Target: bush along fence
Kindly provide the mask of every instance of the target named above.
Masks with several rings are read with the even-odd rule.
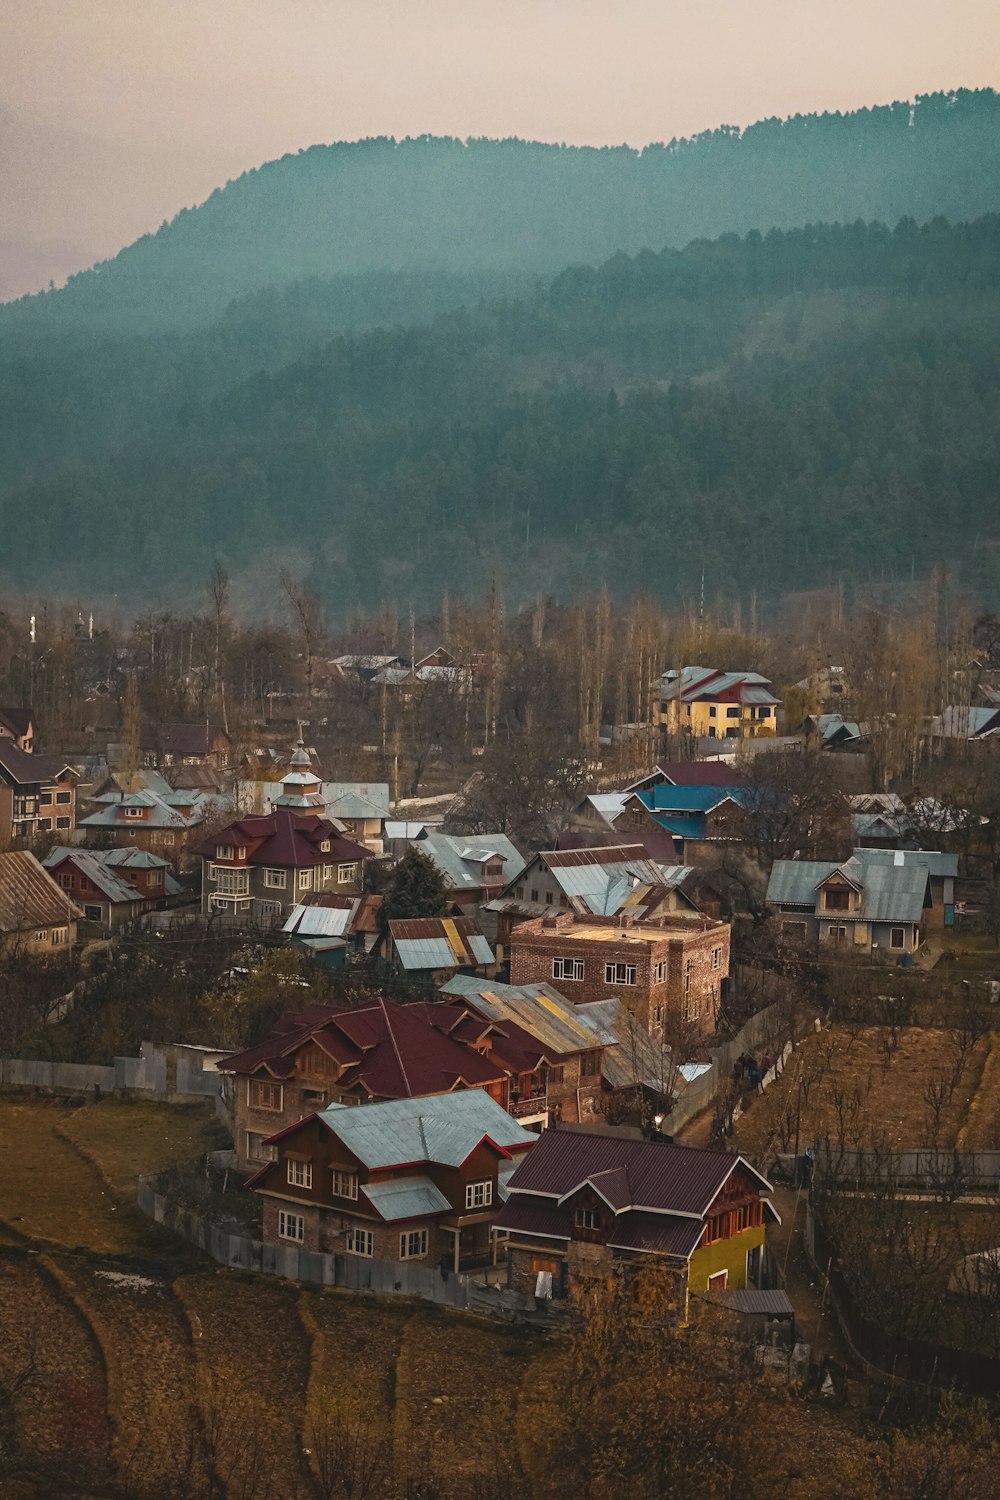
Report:
[[[62,1095],[77,1096],[89,1093],[150,1095],[170,1102],[191,1103],[214,1099],[220,1116],[228,1123],[225,1101],[223,1075],[205,1066],[201,1051],[180,1045],[162,1045],[143,1042],[139,1057],[115,1057],[110,1066],[0,1058],[0,1087],[45,1091]]]
[[[163,1192],[164,1178],[146,1175],[138,1180],[137,1205],[146,1215],[209,1255],[220,1265],[319,1286],[334,1286],[354,1291],[416,1299],[511,1320],[522,1319],[549,1325],[565,1317],[565,1305],[526,1295],[504,1287],[491,1286],[442,1269],[370,1258],[305,1251],[296,1247],[270,1245],[237,1232],[228,1231],[189,1210],[175,1206]]]

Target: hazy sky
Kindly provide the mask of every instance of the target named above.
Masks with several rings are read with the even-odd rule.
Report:
[[[642,143],[769,115],[853,107],[955,86],[976,87],[1000,82],[1000,0],[523,0],[0,0],[0,296],[27,290],[114,251],[250,166],[313,143],[377,134],[517,135],[578,143]]]

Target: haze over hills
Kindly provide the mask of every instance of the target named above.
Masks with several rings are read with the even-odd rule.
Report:
[[[642,150],[577,148],[516,140],[380,139],[313,147],[250,171],[98,267],[72,278],[64,289],[11,304],[0,317],[0,331],[44,325],[96,327],[121,333],[191,326],[219,315],[232,299],[299,279],[402,269],[469,274],[511,270],[551,275],[572,262],[599,262],[615,253],[684,245],[694,238],[822,221],[971,218],[1000,207],[1000,97],[992,90],[958,91],[860,111],[761,121],[743,132],[729,127]]]
[[[72,338],[0,368],[0,447],[5,468],[0,510],[7,582],[26,588],[194,602],[217,555],[259,603],[283,563],[310,580],[335,618],[382,599],[433,607],[445,591],[475,593],[498,573],[513,604],[547,591],[568,598],[607,586],[620,597],[644,590],[669,603],[694,596],[703,569],[712,598],[778,600],[787,590],[921,573],[947,559],[982,601],[996,604],[1000,586],[996,497],[1000,487],[1000,215],[966,224],[853,225],[747,234],[568,270],[529,294],[440,313],[429,323],[308,341],[352,306],[358,283],[309,283],[244,303],[208,330],[128,340]]]

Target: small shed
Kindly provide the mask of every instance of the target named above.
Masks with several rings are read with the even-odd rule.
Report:
[[[748,1288],[740,1290],[726,1290],[710,1294],[709,1301],[736,1314],[740,1320],[740,1332],[748,1341],[793,1348],[795,1341],[794,1308],[786,1293],[780,1289],[766,1290]]]

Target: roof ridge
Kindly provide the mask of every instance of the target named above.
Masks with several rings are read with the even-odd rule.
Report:
[[[388,1036],[392,1046],[406,1090],[411,1091],[411,1086],[397,1041],[395,1037],[390,1018],[386,1006],[385,996],[379,996],[379,1003],[385,1022]]]

